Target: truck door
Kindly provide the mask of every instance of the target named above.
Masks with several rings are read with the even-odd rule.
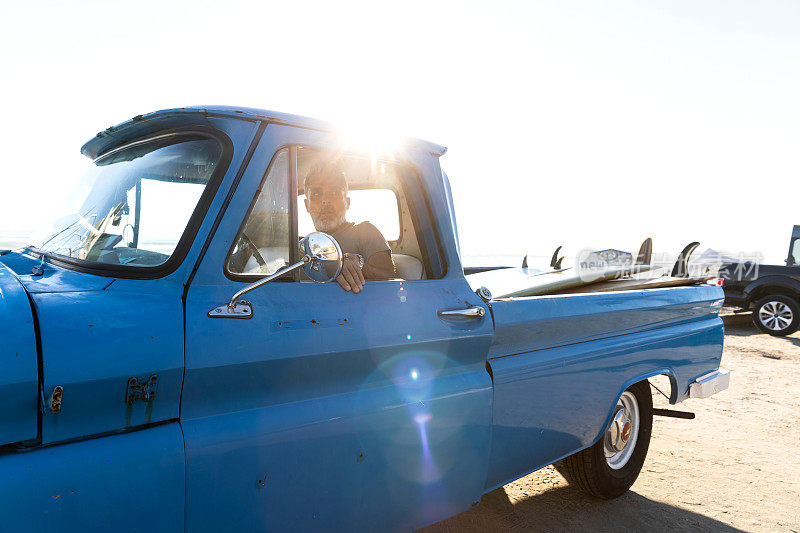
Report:
[[[181,414],[187,454],[187,530],[238,530],[348,528],[415,528],[466,509],[482,495],[488,465],[492,385],[484,366],[493,329],[490,317],[439,316],[439,311],[483,306],[463,279],[448,218],[443,229],[425,200],[427,194],[436,210],[445,199],[440,183],[424,185],[419,177],[438,168],[438,162],[427,153],[410,155],[418,169],[405,185],[409,203],[414,205],[420,244],[426,250],[429,279],[414,281],[368,281],[362,293],[354,294],[333,283],[322,285],[290,277],[271,282],[245,296],[253,311],[249,319],[212,318],[208,312],[229,301],[234,293],[259,277],[240,276],[242,267],[231,269],[231,255],[254,243],[240,242],[240,230],[251,215],[264,230],[250,241],[269,235],[269,241],[257,243],[267,272],[296,259],[297,219],[298,145],[328,147],[334,136],[287,126],[269,125],[241,180],[188,292],[186,307],[186,365]],[[433,263],[450,269],[435,273]]]
[[[34,321],[28,297],[13,273],[0,262],[0,342],[0,359],[2,366],[0,377],[0,446],[37,438],[38,374],[36,343],[34,333]]]

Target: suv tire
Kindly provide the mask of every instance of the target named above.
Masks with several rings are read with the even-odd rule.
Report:
[[[754,303],[752,316],[754,324],[757,328],[764,332],[774,336],[782,336],[789,335],[795,332],[800,324],[800,305],[796,299],[783,295],[769,295],[760,299]]]

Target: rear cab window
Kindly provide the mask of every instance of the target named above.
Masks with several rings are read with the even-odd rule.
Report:
[[[398,199],[395,190],[380,188],[351,190],[348,193],[352,203],[348,212],[348,220],[357,224],[363,222],[369,222],[375,226],[390,243],[400,241],[400,214],[398,208]],[[298,230],[300,235],[307,235],[315,230],[312,219],[307,210],[303,207],[307,196],[303,193],[298,196]]]

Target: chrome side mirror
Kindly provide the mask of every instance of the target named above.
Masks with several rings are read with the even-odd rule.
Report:
[[[303,239],[300,244],[300,254],[303,258],[310,257],[309,261],[302,264],[303,271],[308,278],[319,283],[326,283],[335,280],[341,272],[343,256],[340,246],[334,238],[324,232],[313,232]]]
[[[337,278],[341,272],[343,256],[339,243],[331,236],[322,232],[313,232],[300,241],[300,261],[284,268],[256,282],[245,287],[233,295],[229,303],[217,307],[208,312],[208,316],[212,318],[241,318],[246,319],[252,317],[252,307],[249,302],[240,299],[243,295],[289,272],[301,267],[308,278],[318,283],[327,283]]]

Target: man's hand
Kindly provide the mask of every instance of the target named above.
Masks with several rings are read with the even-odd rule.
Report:
[[[340,275],[335,279],[345,291],[351,291],[358,294],[362,289],[365,283],[364,276],[360,265],[360,261],[358,257],[352,254],[345,253],[343,259],[342,269]]]

